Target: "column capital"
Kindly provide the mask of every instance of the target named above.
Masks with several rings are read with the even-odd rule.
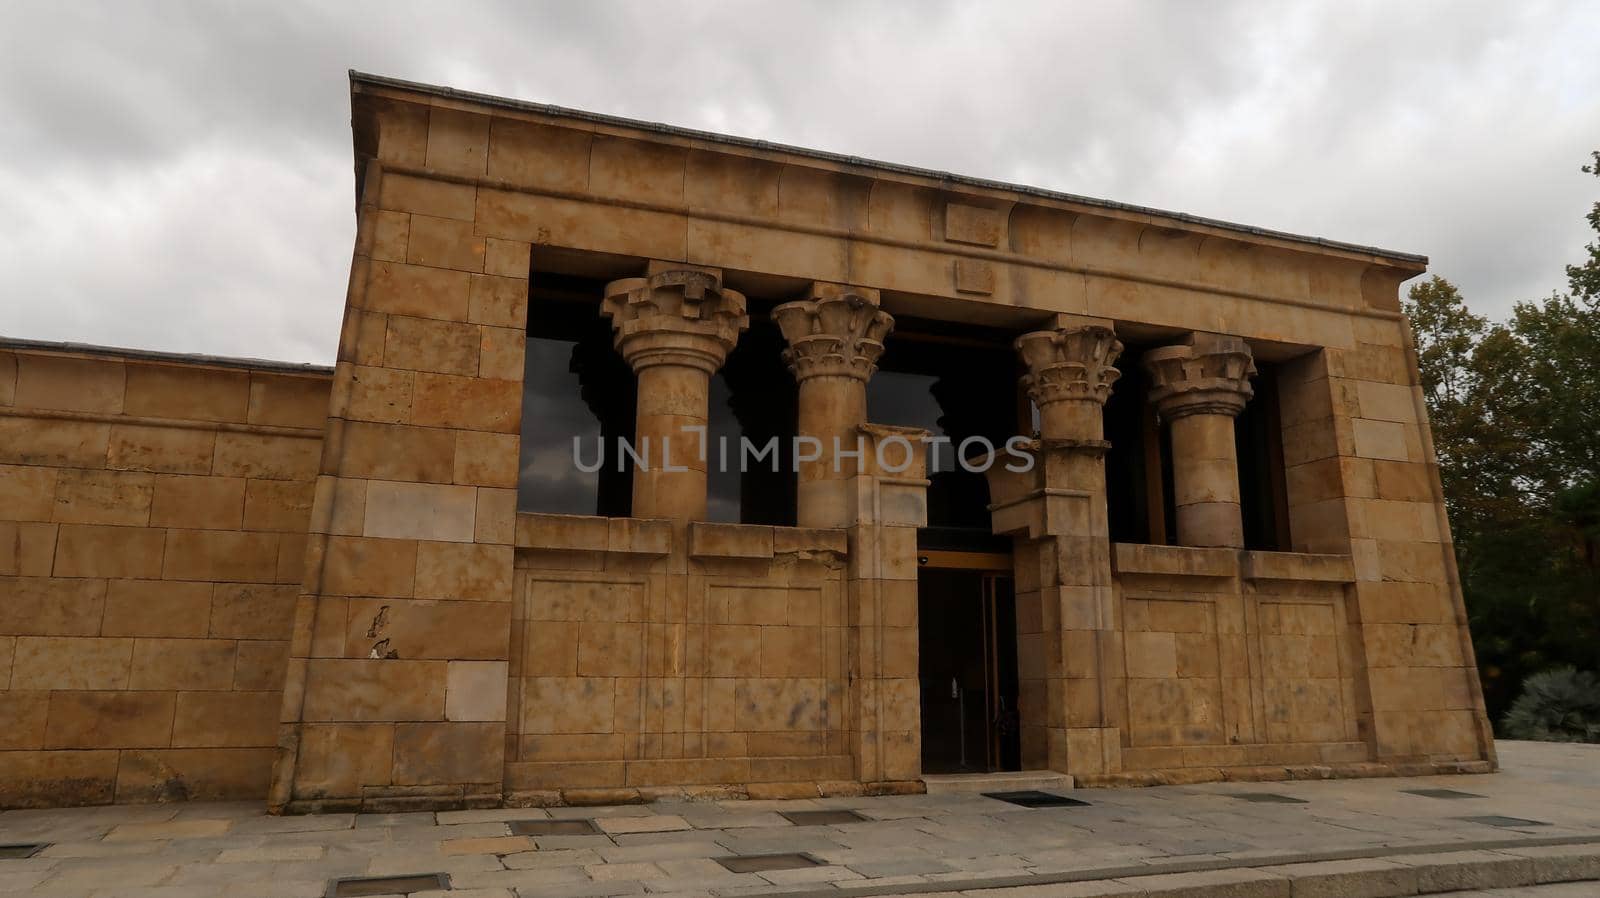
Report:
[[[1112,384],[1121,376],[1114,364],[1124,348],[1111,328],[1098,325],[1074,325],[1022,334],[1013,344],[1029,370],[1022,382],[1029,396],[1042,410],[1046,405],[1067,400],[1090,401],[1103,405],[1108,397]]]
[[[620,279],[607,284],[601,312],[612,320],[616,348],[636,371],[655,365],[671,365],[695,368],[710,374],[720,368],[742,332],[749,327],[744,295],[723,287],[719,270],[652,262],[645,277]]]
[[[1238,337],[1196,332],[1188,335],[1182,343],[1158,348],[1145,353],[1142,362],[1152,381],[1149,397],[1164,418],[1171,419],[1193,414],[1237,416],[1254,393],[1249,380],[1256,372],[1251,351],[1243,339]]]
[[[771,314],[789,345],[782,356],[799,382],[821,376],[850,377],[864,382],[871,377],[884,350],[884,340],[893,328],[893,317],[877,307],[877,291],[820,284],[813,287],[809,298],[778,305]]]

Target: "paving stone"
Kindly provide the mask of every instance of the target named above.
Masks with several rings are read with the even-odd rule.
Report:
[[[557,884],[529,889],[517,889],[518,898],[605,898],[611,896],[642,894],[645,890],[641,883],[624,881],[611,881],[609,882],[581,882]]]
[[[1535,883],[1535,865],[1533,859],[1487,851],[1471,851],[1421,855],[1402,855],[1391,858],[1394,862],[1416,868],[1419,891],[1425,894],[1439,892],[1516,887]]]
[[[538,850],[552,850],[614,847],[616,843],[609,837],[603,834],[594,835],[552,836],[535,837],[534,841]]]
[[[433,812],[406,812],[404,813],[382,813],[378,814],[364,813],[354,815],[354,826],[359,828],[376,827],[420,826],[430,826],[435,824],[436,820]]]
[[[328,830],[347,830],[353,827],[356,814],[330,814],[326,815],[264,816],[237,821],[232,831],[237,834],[250,833],[275,833],[314,832]]]
[[[1232,869],[1168,874],[1161,874],[1119,879],[1120,883],[1141,888],[1154,898],[1158,895],[1162,898],[1291,898],[1291,883],[1288,878],[1260,870]]]
[[[277,881],[265,883],[231,884],[222,884],[220,894],[224,898],[323,898],[326,892],[326,881]]]
[[[913,859],[891,860],[873,863],[848,864],[849,869],[871,879],[890,878],[935,873],[950,872],[952,868],[945,863],[932,859]]]
[[[1535,882],[1546,883],[1582,880],[1600,880],[1600,844],[1562,846],[1532,846],[1501,849],[1499,853],[1528,858],[1533,861]]]
[[[658,878],[663,875],[662,868],[652,863],[605,863],[585,866],[584,871],[595,881],[631,880],[636,881]]]
[[[232,823],[227,820],[201,820],[126,823],[116,826],[106,835],[105,840],[110,842],[123,841],[145,841],[175,839],[208,838],[224,835],[231,829]]]
[[[596,826],[606,833],[614,835],[621,834],[652,833],[689,830],[694,828],[680,816],[672,815],[653,815],[649,816],[599,818],[595,820]]]
[[[560,866],[512,870],[490,871],[467,873],[452,877],[452,886],[458,888],[509,888],[529,891],[536,887],[544,887],[562,883],[591,882],[590,878],[581,866]]]
[[[445,855],[491,854],[496,855],[530,851],[534,849],[534,840],[525,836],[502,836],[495,837],[452,839],[440,843],[440,852]]]
[[[1059,883],[985,889],[980,892],[963,892],[962,895],[982,896],[986,898],[1114,898],[1118,896],[1143,896],[1147,893],[1141,888],[1113,881],[1094,881],[1096,882]],[[1167,898],[1164,893],[1160,898]]]
[[[539,850],[506,855],[498,861],[508,869],[528,869],[553,866],[585,866],[603,861],[602,853],[592,849],[558,849],[554,850]]]
[[[248,848],[225,849],[215,858],[218,864],[276,861],[316,860],[323,856],[325,849],[315,845],[283,845]]]
[[[179,870],[175,865],[128,863],[85,866],[60,870],[43,884],[46,888],[67,890],[76,889],[123,888],[161,884]]]
[[[30,889],[51,876],[53,871],[49,869],[31,870],[10,870],[8,864],[6,868],[0,868],[0,891],[15,891],[19,892]]]
[[[399,875],[414,872],[424,864],[430,871],[444,872],[453,875],[465,873],[501,870],[505,868],[498,855],[488,854],[428,857],[424,860],[415,853],[401,855],[383,855],[373,858],[367,865],[364,871],[366,875],[380,876]]]
[[[551,816],[544,809],[534,808],[490,808],[484,809],[436,812],[435,816],[439,825],[467,824],[536,819],[547,819]]]
[[[847,880],[860,880],[865,878],[860,874],[845,867],[829,865],[793,869],[762,871],[758,875],[776,885],[790,885],[806,883],[840,882]]]
[[[1387,898],[1391,896],[1416,894],[1418,887],[1418,869],[1395,861],[1375,858],[1361,858],[1268,867],[1262,868],[1261,872],[1275,874],[1292,879],[1295,898]]]

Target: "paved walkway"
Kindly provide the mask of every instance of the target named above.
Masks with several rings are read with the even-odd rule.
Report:
[[[1564,844],[1600,855],[1600,747],[1501,743],[1502,773],[1483,776],[1208,785],[1068,792],[1087,805],[1031,809],[974,794],[790,801],[724,801],[599,808],[513,809],[390,815],[264,816],[257,804],[180,804],[5,812],[0,815],[0,843],[49,843],[32,858],[0,860],[0,894],[176,898],[321,896],[336,878],[447,873],[451,889],[449,898],[548,898],[662,893],[675,895],[820,894],[835,896],[965,890],[1212,870],[1257,871],[1287,863],[1362,858],[1388,866],[1421,864],[1437,852],[1475,850],[1524,859]],[[593,821],[591,833],[514,834],[528,821]],[[853,810],[862,821],[812,824],[795,811]],[[1527,894],[1545,898],[1600,894],[1600,884],[1587,883],[1587,891],[1547,887]],[[790,869],[756,855],[803,854]],[[1441,789],[1468,794],[1428,796],[1409,791]],[[1083,883],[1051,894],[1092,894]]]
[[[1441,894],[1437,898],[1595,898],[1598,890],[1594,882],[1579,882],[1501,889],[1462,891]]]

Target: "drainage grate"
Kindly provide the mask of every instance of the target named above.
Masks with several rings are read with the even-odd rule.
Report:
[[[853,810],[813,810],[803,811],[779,812],[783,817],[796,826],[825,826],[864,822],[868,819]]]
[[[31,858],[47,847],[51,843],[33,843],[29,844],[6,844],[0,845],[0,859],[22,859]]]
[[[803,868],[823,865],[823,862],[806,853],[781,853],[771,854],[717,857],[713,859],[729,871],[735,873],[755,873]]]
[[[1236,799],[1250,802],[1263,803],[1304,804],[1309,803],[1302,799],[1275,793],[1240,793],[1229,796]]]
[[[354,877],[331,880],[325,898],[359,898],[365,896],[409,895],[416,892],[436,890],[447,890],[451,888],[449,876],[445,872],[381,877]]]
[[[513,835],[526,836],[558,836],[603,835],[590,818],[577,819],[551,820],[548,819],[516,820],[509,822],[510,831]]]
[[[984,797],[994,799],[1029,808],[1088,806],[1088,802],[1054,794],[1035,790],[1006,792],[982,793]]]
[[[1484,798],[1486,796],[1449,789],[1437,788],[1423,788],[1425,789],[1403,790],[1402,793],[1437,799],[1451,800]]]
[[[1550,824],[1546,822],[1499,815],[1486,815],[1482,816],[1469,816],[1457,818],[1461,820],[1496,827],[1511,828],[1549,826]]]

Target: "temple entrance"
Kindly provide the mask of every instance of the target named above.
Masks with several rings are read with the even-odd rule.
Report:
[[[918,578],[919,670],[921,693],[922,765],[923,774],[979,773],[1020,770],[1020,729],[1017,708],[1018,683],[1015,606],[1010,555],[960,552],[923,552]]]

